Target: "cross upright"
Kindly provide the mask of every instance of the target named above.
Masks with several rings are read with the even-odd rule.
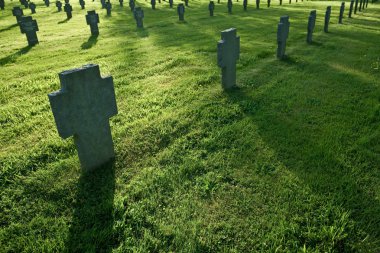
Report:
[[[71,19],[72,17],[72,6],[68,3],[66,3],[64,7],[64,11],[66,12],[67,18],[67,19]]]
[[[339,18],[339,24],[342,24],[343,15],[345,7],[345,2],[342,2],[341,4]]]
[[[74,135],[74,140],[82,168],[86,170],[92,170],[111,160],[115,155],[109,122],[109,118],[117,114],[117,108],[114,89],[113,78],[109,76],[101,79],[99,65],[89,64],[77,69],[73,69],[59,73],[61,85],[61,89],[48,95],[50,103],[55,120],[59,135],[65,139]]]
[[[209,11],[210,15],[211,16],[215,15],[214,14],[215,5],[213,1],[210,1],[209,5],[208,6]]]
[[[328,33],[329,24],[330,20],[331,12],[331,6],[327,6],[325,17],[324,30],[325,33]]]
[[[222,68],[222,86],[224,89],[228,89],[232,88],[236,86],[236,62],[239,58],[240,50],[240,37],[235,36],[237,31],[236,28],[231,28],[221,32],[221,39],[217,45],[217,60],[218,66]]]
[[[134,12],[134,17],[136,21],[137,28],[143,28],[143,23],[144,13],[141,7],[138,7],[134,9],[133,14]]]
[[[308,25],[307,30],[308,28],[307,37],[307,43],[312,43],[312,37],[315,26],[316,20],[316,10],[312,10],[310,13],[308,20]]]
[[[5,1],[4,0],[0,0],[0,9],[3,10],[4,10],[5,5]]]
[[[353,0],[351,0],[350,5],[349,11],[349,15],[348,15],[350,19],[352,16],[353,8],[355,1]]]
[[[58,10],[58,12],[61,12],[62,10],[62,3],[59,1],[57,1],[56,4],[56,6]]]
[[[93,11],[88,11],[86,17],[86,21],[87,25],[90,25],[91,35],[94,36],[99,35],[99,30],[98,26],[99,20],[99,15],[94,11],[96,10],[91,10]]]
[[[289,18],[289,16],[284,16],[280,17],[280,23],[278,24],[277,39],[278,45],[277,52],[277,56],[279,59],[283,59],[285,56],[286,42],[288,37],[290,25]]]
[[[21,33],[26,34],[28,43],[29,46],[33,46],[39,43],[36,32],[39,30],[36,20],[33,20],[31,16],[24,16],[23,18],[22,16],[20,23],[20,27]]]

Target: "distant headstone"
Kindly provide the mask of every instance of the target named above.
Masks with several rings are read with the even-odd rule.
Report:
[[[119,3],[122,8],[123,6],[123,0],[119,0]]]
[[[369,0],[366,0],[366,4],[365,5],[367,9],[368,5]]]
[[[68,4],[69,2],[69,0],[64,0],[65,4]]]
[[[239,58],[240,50],[240,37],[236,37],[236,28],[231,28],[221,32],[221,39],[217,45],[217,59],[218,65],[222,70],[222,86],[224,89],[228,89],[232,88],[236,86],[236,62]]]
[[[247,8],[248,0],[243,0],[243,8],[246,12]]]
[[[36,20],[33,20],[31,16],[24,16],[23,18],[22,16],[20,23],[20,27],[21,33],[26,34],[28,43],[29,46],[33,46],[39,43],[36,32],[39,30],[38,27]]]
[[[85,1],[83,0],[79,0],[79,3],[81,7],[81,9],[85,9]]]
[[[18,24],[21,20],[22,15],[23,17],[23,11],[18,5],[17,7],[13,7],[12,12],[13,16],[15,16],[17,21]]]
[[[177,11],[179,18],[180,21],[184,21],[184,18],[185,8],[184,4],[180,3],[179,5],[178,3],[177,10]]]
[[[260,0],[256,0],[256,9],[259,9],[260,5]]]
[[[50,6],[50,0],[44,0],[45,6],[48,7]]]
[[[134,12],[135,7],[135,3],[134,0],[129,0],[129,6],[132,12],[133,10]]]
[[[58,12],[61,12],[62,10],[62,4],[59,0],[58,2],[57,0],[56,5]]]
[[[357,12],[358,4],[359,0],[355,0],[355,4],[354,13],[355,15]]]
[[[68,2],[67,4],[65,4],[64,9],[65,13],[66,11],[67,19],[71,19],[72,17],[72,7]]]
[[[291,2],[293,1],[289,0],[289,4],[291,4]]]
[[[209,11],[210,15],[211,16],[215,15],[214,14],[215,5],[213,1],[210,1],[209,5],[208,6]]]
[[[331,11],[331,6],[327,6],[327,7],[325,15],[324,32],[327,33],[328,33],[329,23],[330,23]]]
[[[267,6],[269,9],[271,2],[271,0],[267,0]]]
[[[153,11],[155,8],[156,4],[156,0],[151,0],[151,4]]]
[[[144,13],[141,7],[138,7],[134,9],[134,17],[136,21],[137,27],[139,28],[143,28],[143,23]]]
[[[188,8],[188,4],[189,0],[184,0],[186,8],[187,6]]]
[[[0,0],[0,9],[3,10],[4,10],[5,6],[5,1],[4,0]]]
[[[173,0],[169,0],[170,9],[171,8],[173,8]]]
[[[308,20],[307,35],[307,43],[312,43],[312,37],[315,26],[316,18],[316,10],[312,10],[310,13]]]
[[[359,11],[362,11],[363,0],[360,0],[359,7]]]
[[[28,1],[26,0],[20,0],[20,3],[25,6],[24,7],[26,10],[28,7]]]
[[[82,168],[87,171],[94,169],[108,162],[115,157],[111,132],[109,122],[109,118],[117,114],[117,107],[113,82],[113,78],[109,76],[104,78],[100,76],[99,65],[89,64],[77,69],[73,69],[59,73],[61,85],[61,89],[48,95],[58,132],[63,139],[74,136],[74,141]]]
[[[349,18],[352,18],[353,7],[355,2],[354,0],[351,0],[350,4],[349,13]]]
[[[279,0],[279,4],[282,5],[282,0]]]
[[[86,20],[87,25],[91,26],[90,27],[91,33],[92,36],[96,36],[99,35],[99,30],[98,26],[99,20],[99,15],[94,11],[96,10],[91,10],[93,11],[87,11]]]
[[[106,0],[100,0],[102,8],[103,9],[105,9],[106,5]]]
[[[35,9],[36,11],[36,5],[32,2],[29,3],[29,7],[30,9],[32,14],[35,14],[36,13]]]
[[[345,6],[345,2],[342,2],[341,4],[339,16],[339,24],[342,24],[342,22]]]
[[[232,7],[233,3],[232,5],[232,0],[228,0],[227,5],[228,9],[228,13],[231,14],[232,12]]]
[[[107,12],[107,16],[111,16],[112,4],[111,5],[110,1],[107,1],[105,5],[106,10]]]
[[[277,50],[277,56],[279,59],[283,59],[285,56],[286,43],[288,36],[290,27],[289,16],[282,16],[280,19],[280,23],[278,24],[277,37],[277,41],[278,45]]]

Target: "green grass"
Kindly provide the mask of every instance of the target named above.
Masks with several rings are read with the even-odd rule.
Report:
[[[90,31],[78,2],[73,0],[73,18],[67,22],[65,12],[57,13],[53,1],[48,9],[39,0],[34,18],[38,21],[40,45],[28,48],[25,35],[21,34],[10,11],[17,1],[8,2],[0,17],[0,191],[0,252],[344,252],[380,252],[380,4],[369,4],[369,8],[348,19],[348,1],[343,25],[337,25],[340,1],[323,2],[307,1],[279,6],[276,0],[268,10],[262,1],[260,10],[256,10],[251,0],[247,12],[242,11],[242,1],[234,2],[233,14],[228,16],[226,4],[216,4],[215,17],[208,17],[207,1],[191,1],[186,9],[184,24],[179,22],[175,9],[169,9],[167,1],[157,5],[157,11],[150,10],[150,1],[138,1],[145,11],[144,30],[138,30],[126,1],[123,9],[114,0],[112,17],[107,17],[99,2],[86,1],[86,10],[96,9],[100,17],[100,35],[97,39],[90,38]],[[116,154],[115,162],[88,174],[82,173],[72,138],[63,141],[58,135],[47,94],[60,88],[58,73],[88,63],[99,64],[102,75],[113,75],[119,114],[110,120]],[[226,92],[220,88],[220,71],[216,64],[216,43],[220,38],[220,31],[235,26],[241,39],[241,53],[237,68],[239,89]],[[289,58],[283,62],[276,59],[276,32],[279,16],[289,14],[291,25],[287,51]],[[307,18],[311,9],[317,9],[317,22],[312,46],[306,44]],[[323,33],[324,13],[327,5],[332,5],[330,33]]]

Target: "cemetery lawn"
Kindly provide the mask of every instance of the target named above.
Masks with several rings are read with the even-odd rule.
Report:
[[[264,1],[258,11],[250,0],[247,12],[243,12],[242,1],[233,2],[233,15],[228,15],[225,0],[215,6],[215,17],[208,17],[207,1],[190,1],[185,14],[185,22],[179,22],[175,7],[170,9],[167,2],[157,3],[157,10],[150,10],[150,1],[138,1],[145,11],[144,30],[138,30],[126,0],[123,9],[113,0],[112,17],[107,17],[99,2],[86,1],[86,10],[80,10],[79,2],[73,1],[73,19],[67,20],[64,12],[57,12],[54,1],[47,9],[41,0],[36,0],[39,45],[28,48],[25,35],[21,34],[10,11],[19,1],[6,1],[6,10],[0,13],[0,252],[380,252],[380,4],[369,4],[368,8],[348,19],[348,1],[342,25],[337,25],[340,1],[307,1],[280,5],[276,0],[268,10]],[[113,75],[119,114],[110,120],[116,155],[115,162],[90,173],[82,173],[72,137],[62,141],[57,132],[47,94],[60,88],[58,73],[88,63],[99,64],[102,75]],[[220,70],[216,64],[216,46],[221,31],[234,26],[241,39],[241,53],[237,68],[237,81],[239,88],[226,92],[220,88]],[[276,60],[276,31],[279,17],[289,14],[291,26],[286,52],[289,57],[283,61]],[[91,37],[85,18],[86,11],[93,9],[100,13],[99,37]],[[313,45],[306,45],[307,18],[311,9],[318,9]],[[330,33],[323,33],[324,14],[327,5],[332,5]]]

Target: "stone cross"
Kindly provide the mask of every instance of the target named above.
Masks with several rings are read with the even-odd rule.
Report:
[[[58,12],[61,12],[62,10],[62,3],[59,1],[57,1],[56,4],[56,6],[58,10]]]
[[[246,12],[247,9],[248,0],[247,2],[247,0],[243,0],[243,8]]]
[[[307,43],[312,43],[312,37],[315,26],[316,18],[316,10],[312,10],[308,19],[307,34]]]
[[[27,7],[28,9],[28,1],[26,0],[20,0],[20,2],[23,6],[24,5],[25,10]]]
[[[355,15],[357,12],[358,4],[359,0],[355,0],[355,4],[354,13]]]
[[[107,11],[107,16],[111,16],[112,4],[111,5],[110,1],[108,1],[105,3],[105,7]]]
[[[171,8],[173,8],[173,0],[169,0],[170,9]]]
[[[104,0],[100,0],[102,8],[103,9],[105,9],[106,5],[105,7],[106,4],[106,1]]]
[[[66,3],[64,7],[64,11],[65,11],[67,15],[67,19],[71,19],[72,17],[72,6],[68,3]]]
[[[267,0],[267,6],[269,9],[271,2],[271,0]]]
[[[134,12],[135,7],[135,3],[134,0],[129,0],[129,6],[132,12],[133,10]]]
[[[180,21],[184,21],[185,6],[181,3],[179,5],[178,3],[177,10],[177,11],[179,18]]]
[[[0,0],[0,9],[3,10],[4,10],[5,5],[5,1],[4,0]]]
[[[240,50],[240,37],[236,37],[236,28],[231,28],[221,32],[221,39],[217,45],[217,61],[218,65],[222,70],[222,86],[224,89],[228,89],[232,88],[236,86],[236,62],[239,58]]]
[[[65,4],[68,4],[69,2],[69,0],[64,0]]]
[[[324,32],[327,33],[328,33],[329,24],[331,15],[331,6],[327,6],[326,12],[325,15]]]
[[[50,0],[44,0],[45,6],[48,7],[50,6]]]
[[[81,7],[81,9],[85,9],[85,1],[83,0],[79,0],[79,3]]]
[[[289,16],[282,16],[280,19],[280,23],[278,24],[277,37],[277,41],[278,45],[277,50],[277,56],[279,59],[283,59],[285,56],[286,42],[289,34],[290,24],[289,20]]]
[[[228,0],[227,5],[228,9],[228,13],[231,14],[232,12],[232,4],[233,6],[232,0]]]
[[[141,7],[138,7],[134,9],[134,17],[136,21],[137,27],[139,28],[143,28],[143,23],[144,13]]]
[[[354,0],[351,0],[350,4],[349,13],[349,18],[352,18],[353,7],[355,2]]]
[[[210,1],[209,5],[208,6],[209,12],[211,17],[212,16],[214,15],[214,11],[215,5],[213,1]]]
[[[12,9],[13,16],[15,16],[18,24],[21,20],[22,15],[23,17],[23,11],[18,5],[17,7],[13,7],[13,11]]]
[[[21,33],[26,34],[28,43],[29,46],[33,46],[39,43],[36,32],[39,31],[37,22],[35,21],[37,20],[33,20],[31,16],[24,16],[23,18],[22,16],[20,23],[20,27]]]
[[[342,24],[343,15],[345,7],[345,2],[342,2],[341,4],[339,16],[339,24]]]
[[[153,10],[155,10],[156,2],[156,0],[151,0],[151,5]]]
[[[366,5],[365,5],[367,9],[368,5],[369,0],[366,0]],[[372,0],[372,1],[373,1],[374,0]]]
[[[77,69],[73,69],[59,73],[61,85],[61,89],[48,95],[58,132],[63,139],[74,136],[74,141],[82,168],[88,171],[98,167],[113,159],[115,155],[109,122],[109,118],[117,114],[117,109],[113,81],[112,77],[101,78],[98,65],[90,64]]]
[[[188,7],[188,4],[189,0],[184,0],[185,2],[185,6]]]
[[[260,0],[256,0],[256,9],[259,9],[260,5]]]
[[[123,7],[123,0],[119,0],[120,7]]]
[[[363,0],[360,0],[359,7],[359,11],[362,11],[362,8]]]
[[[35,14],[36,13],[35,8],[36,10],[36,5],[32,2],[29,3],[29,7],[30,9],[32,14]]]
[[[99,35],[99,30],[98,26],[99,20],[99,15],[93,10],[91,11],[87,11],[86,20],[87,25],[91,26],[90,27],[91,33],[92,36],[96,36]]]

